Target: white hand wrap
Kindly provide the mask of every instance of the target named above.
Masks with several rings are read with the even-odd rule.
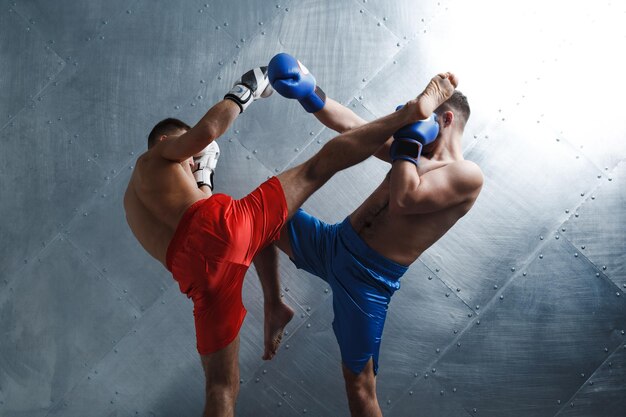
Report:
[[[220,153],[219,145],[214,141],[199,153],[193,157],[194,164],[193,171],[193,175],[196,180],[198,187],[205,185],[209,186],[212,191],[213,189],[213,175],[216,168]]]

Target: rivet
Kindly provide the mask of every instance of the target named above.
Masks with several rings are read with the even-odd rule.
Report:
[[[428,276],[428,280],[432,280],[432,276]]]
[[[453,388],[452,392],[453,391],[455,394],[457,392],[457,388]]]
[[[606,270],[607,268],[604,264],[602,267],[603,270]]]
[[[450,295],[450,293],[448,292],[444,295],[447,297],[451,296]]]
[[[566,208],[565,213],[569,213],[569,209],[567,209]]]
[[[523,272],[523,276],[526,276],[527,274],[527,272]]]
[[[544,237],[542,236],[538,237],[541,239],[539,240],[544,240]]]
[[[574,257],[578,257],[578,253],[574,253]]]
[[[462,290],[459,288],[457,288],[456,291],[459,292]]]
[[[543,259],[543,254],[540,254],[539,257],[541,259]]]
[[[324,292],[327,293],[330,291],[326,288],[325,290],[324,288]]]
[[[504,296],[502,295],[500,295],[500,300],[503,300]]]
[[[498,289],[498,285],[494,285],[494,289]]]
[[[511,270],[512,271],[514,272],[516,270],[515,267],[512,267]]]

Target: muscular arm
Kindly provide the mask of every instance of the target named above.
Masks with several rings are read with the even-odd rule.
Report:
[[[327,127],[340,133],[343,133],[366,124],[367,122],[351,110],[332,99],[327,97],[326,103],[322,109],[314,114],[319,121]],[[387,162],[391,162],[389,155],[389,148],[393,139],[390,138],[374,155],[376,157]]]
[[[219,137],[231,126],[233,122],[240,113],[240,109],[238,105],[231,100],[222,100],[211,108],[195,126],[181,136],[163,140],[157,145],[161,156],[166,159],[178,162],[181,162],[195,155],[206,147],[211,142]]]
[[[420,177],[417,172],[415,165],[406,161],[399,160],[393,163],[390,179],[390,199],[389,206],[392,211],[398,214],[419,214],[435,212],[475,199],[480,191],[483,183],[483,178],[481,170],[475,163],[468,161],[460,161],[452,163],[444,167],[427,172]]]

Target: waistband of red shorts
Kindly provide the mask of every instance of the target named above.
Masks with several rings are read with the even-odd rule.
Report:
[[[174,255],[183,242],[188,230],[190,222],[197,211],[208,199],[202,199],[197,201],[187,208],[179,222],[173,237],[172,238],[167,249],[166,258],[166,265],[168,270],[171,271],[171,266]]]

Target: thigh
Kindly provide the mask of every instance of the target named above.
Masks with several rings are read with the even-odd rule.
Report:
[[[333,256],[334,243],[337,236],[337,226],[327,224],[305,212],[304,210],[299,209],[285,227],[285,235],[289,235],[290,257],[298,269],[302,269],[327,281],[328,281],[329,271],[330,266]]]
[[[288,170],[282,173],[277,176],[283,188],[288,211],[287,217],[291,218],[307,199],[316,191],[323,186],[330,177],[326,178],[320,176],[315,173],[315,167],[316,159],[320,157],[316,154],[314,157],[302,164]]]
[[[234,257],[231,261],[249,265],[259,251],[277,238],[287,218],[287,206],[283,189],[280,182],[277,178],[272,178],[262,184],[244,198],[234,201],[229,217],[226,221],[232,239],[231,246]]]

